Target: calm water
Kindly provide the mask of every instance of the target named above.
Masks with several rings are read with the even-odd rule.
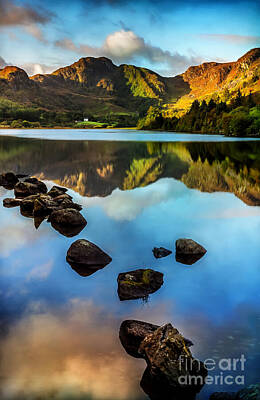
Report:
[[[43,139],[45,131],[29,132],[30,137],[15,137],[11,135],[26,136],[27,132],[7,132],[9,136],[0,136],[0,172],[10,170],[39,177],[51,187],[54,183],[67,187],[74,200],[84,206],[82,213],[89,223],[77,238],[64,238],[45,222],[35,231],[32,219],[21,217],[19,208],[7,209],[0,206],[0,260],[1,350],[0,393],[2,399],[45,399],[139,400],[147,398],[138,386],[146,363],[126,355],[118,339],[119,326],[124,319],[138,319],[158,324],[170,322],[185,336],[194,342],[193,355],[201,360],[246,357],[244,376],[246,385],[259,382],[260,350],[260,272],[260,141],[228,140],[217,136],[177,135],[124,132],[123,141],[118,141],[120,133],[115,131],[105,138],[93,140],[94,134],[76,133],[76,140],[70,140],[68,131],[47,132],[48,141]],[[144,267],[149,267],[164,273],[164,285],[144,303],[140,300],[120,302],[117,295],[117,273]],[[66,262],[65,257],[70,244],[80,237],[94,242],[114,259],[107,267],[88,277],[80,277]],[[209,252],[192,267],[177,263],[174,255],[157,260],[153,257],[152,248],[162,246],[174,250],[175,240],[181,237],[190,237],[202,244]],[[216,385],[206,385],[198,396],[198,400],[206,400],[211,392],[239,390],[243,385]],[[12,197],[13,192],[0,187],[0,198]],[[236,378],[241,371],[223,372]],[[209,373],[214,377],[221,372],[217,369]],[[137,141],[126,141],[129,136]]]

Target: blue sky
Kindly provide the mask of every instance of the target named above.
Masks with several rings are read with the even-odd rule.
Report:
[[[76,0],[72,1],[8,0],[0,0],[0,67],[10,64],[21,66],[30,74],[44,72],[50,72],[60,66],[68,65],[85,56],[106,56],[112,59],[115,64],[130,63],[150,68],[167,76],[175,75],[184,71],[187,67],[206,61],[234,61],[252,48],[260,46],[260,30],[259,26],[260,6],[258,1],[219,1],[141,0],[137,2],[122,0]]]

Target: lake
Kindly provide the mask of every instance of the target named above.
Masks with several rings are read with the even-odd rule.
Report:
[[[259,381],[260,349],[260,233],[260,141],[229,138],[219,136],[145,132],[141,133],[133,130],[90,131],[54,130],[0,130],[0,173],[7,171],[35,176],[43,180],[50,189],[54,184],[66,187],[73,200],[83,206],[82,212],[88,223],[84,230],[77,236],[70,238],[61,235],[45,221],[35,230],[33,219],[22,216],[17,208],[7,209],[2,206],[2,199],[13,196],[13,192],[0,186],[0,266],[1,346],[0,394],[2,399],[22,400],[49,399],[139,400],[148,399],[139,385],[145,366],[145,361],[128,356],[117,337],[122,320],[133,319],[142,320],[160,325],[169,322],[194,343],[191,349],[193,356],[203,361],[209,358],[216,360],[246,357],[245,370],[224,371],[217,367],[209,373],[214,377],[232,375],[232,384],[215,383],[206,385],[196,398],[205,400],[215,391],[235,391]],[[164,285],[146,300],[119,301],[117,291],[117,277],[120,272],[132,271],[138,268],[151,268],[164,274]],[[84,238],[94,243],[112,257],[112,262],[104,268],[87,277],[80,276],[65,260],[68,247],[79,238]],[[175,258],[175,241],[179,238],[192,238],[207,249],[207,254],[193,265],[180,264]],[[162,246],[173,251],[173,255],[160,259],[153,258],[152,248]],[[244,376],[244,385],[237,378]]]

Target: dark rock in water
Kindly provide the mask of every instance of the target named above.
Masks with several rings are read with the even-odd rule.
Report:
[[[176,261],[177,261],[184,264],[190,265],[194,263],[200,259],[207,252],[205,248],[193,240],[191,239],[178,239],[176,242]]]
[[[141,321],[131,320],[124,320],[120,326],[119,337],[122,345],[128,354],[136,358],[143,358],[143,356],[138,352],[140,344],[147,335],[153,333],[160,326]]]
[[[7,208],[11,208],[19,206],[21,201],[20,199],[8,198],[7,198],[3,200],[3,206]]]
[[[56,197],[53,197],[54,201],[57,201],[55,202],[60,203],[64,201],[65,200],[72,200],[72,196],[71,196],[66,193],[63,194]],[[49,193],[48,194],[49,196]]]
[[[233,392],[230,393],[226,392],[218,392],[214,393],[210,396],[209,400],[260,400],[260,384],[256,384],[254,385],[250,385],[242,389],[235,393]]]
[[[151,334],[146,336],[140,345],[139,350],[140,354],[144,357],[147,363],[147,368],[141,380],[141,386],[145,392],[153,400],[191,399],[195,399],[196,395],[204,385],[207,374],[207,370],[203,363],[193,358],[191,353],[185,344],[184,337],[171,324],[167,324],[160,327]]]
[[[19,181],[18,177],[12,172],[6,172],[8,173],[1,174],[0,177],[0,186],[6,187],[5,188],[10,190],[14,188],[14,187]]]
[[[136,358],[143,358],[143,354],[139,354],[139,348],[141,343],[147,335],[152,334],[160,326],[149,323],[143,321],[131,320],[124,320],[120,326],[119,337],[122,345],[128,354]],[[194,344],[188,339],[184,338],[184,343],[188,348]]]
[[[24,198],[29,196],[38,194],[43,193],[43,194],[47,193],[47,188],[45,184],[43,182],[39,181],[35,178],[29,178],[24,181],[25,182],[20,182],[15,185],[14,189],[15,197],[20,198]],[[27,181],[31,180],[30,181],[30,182]]]
[[[162,286],[163,282],[163,274],[159,272],[155,271],[151,269],[140,269],[133,271],[119,274],[117,279],[118,285],[118,295],[121,301],[135,299],[144,298],[158,290]]]
[[[112,261],[112,258],[104,252],[99,247],[85,239],[79,239],[72,244],[68,250],[66,259],[72,268],[82,276],[88,276],[92,274],[98,270],[103,268]]]
[[[63,235],[68,237],[72,237],[80,233],[84,228],[87,224],[87,222],[83,216],[75,209],[68,208],[52,212],[49,219],[53,228]]]
[[[67,199],[63,200],[60,204],[60,207],[64,209],[69,208],[70,208],[80,211],[82,210],[82,206],[76,203],[75,203],[69,199]]]
[[[40,196],[37,193],[36,195],[32,195],[25,198],[20,201],[20,211],[23,216],[28,217],[33,217],[34,205],[35,200]]]
[[[35,229],[38,229],[41,224],[45,219],[45,217],[40,216],[38,217],[34,217],[34,223]]]
[[[153,252],[155,258],[162,258],[167,256],[173,253],[169,250],[162,247],[158,248],[154,247]]]
[[[54,185],[48,193],[48,195],[54,198],[64,194],[67,192],[67,189],[62,187],[55,186]]]
[[[34,216],[37,217],[41,216],[45,217],[49,215],[54,211],[56,211],[59,207],[58,203],[55,202],[52,197],[46,194],[42,194],[37,197],[34,201],[34,205],[33,212]]]

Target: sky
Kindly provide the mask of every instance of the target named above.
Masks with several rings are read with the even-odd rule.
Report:
[[[105,56],[111,59],[117,65],[124,63],[133,64],[151,69],[165,76],[173,76],[183,72],[190,66],[209,61],[223,62],[236,60],[249,50],[260,45],[260,2],[256,0],[243,1],[237,0],[141,0],[137,1],[127,0],[75,0],[71,1],[59,0],[0,0],[0,69],[9,64],[24,68],[29,75],[40,73],[49,73],[62,66],[69,65],[83,57],[91,56],[96,57]]]

